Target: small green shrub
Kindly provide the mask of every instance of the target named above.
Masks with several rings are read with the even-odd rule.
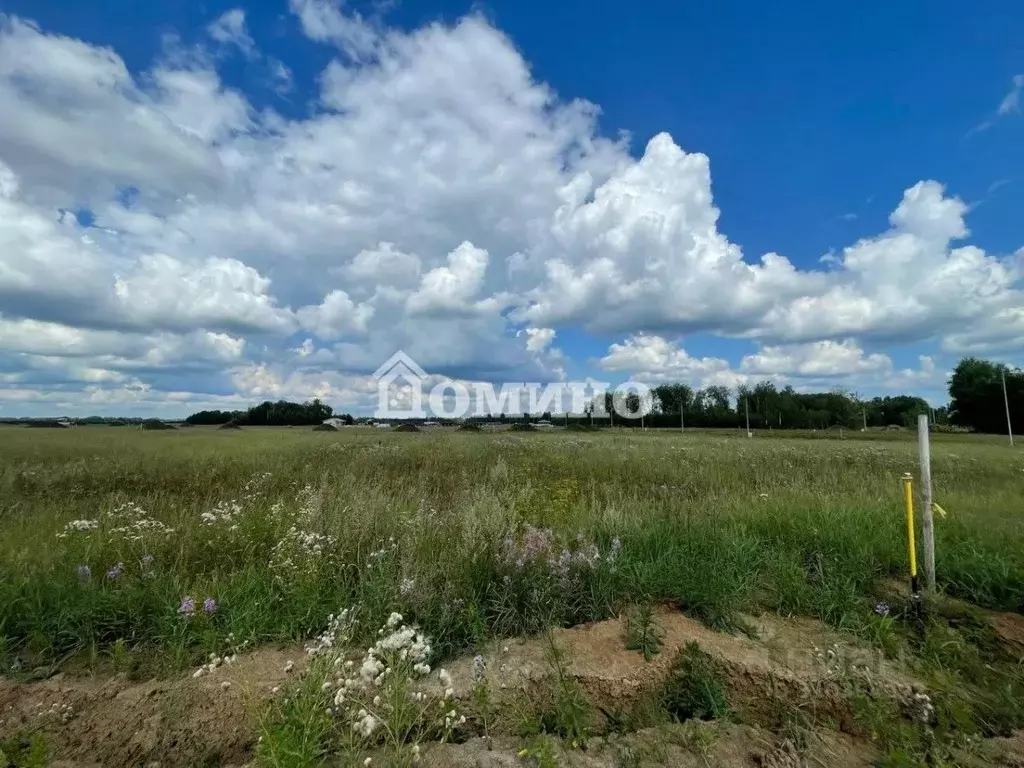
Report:
[[[692,719],[711,720],[726,717],[731,711],[726,697],[722,671],[719,664],[695,643],[690,641],[680,652],[663,687],[662,694],[662,706],[671,717],[681,722]]]
[[[642,652],[645,661],[649,661],[660,652],[663,635],[663,631],[656,621],[650,604],[645,602],[638,605],[633,613],[627,617],[626,638],[626,650],[638,650]]]

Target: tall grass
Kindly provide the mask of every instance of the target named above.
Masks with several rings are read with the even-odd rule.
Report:
[[[0,439],[0,651],[56,658],[82,650],[102,651],[116,643],[163,650],[180,665],[218,648],[228,633],[257,643],[306,637],[322,627],[327,615],[356,602],[373,627],[397,609],[429,633],[443,656],[463,651],[488,638],[606,617],[636,600],[668,600],[715,626],[729,626],[741,611],[764,609],[819,617],[836,625],[857,628],[883,577],[902,575],[906,559],[899,475],[915,469],[915,445],[907,440],[738,439],[730,435],[625,432],[528,434],[442,433],[398,434],[351,430],[331,434],[281,428],[222,431],[200,428],[160,433],[100,427],[54,432],[3,428]],[[936,498],[951,514],[937,523],[938,577],[942,588],[986,607],[1020,610],[1024,597],[1024,454],[973,436],[942,436],[932,444]],[[514,555],[527,545],[528,527],[547,530],[543,552],[532,560]],[[184,616],[178,610],[184,597],[216,600],[216,613]],[[99,520],[99,528],[58,537],[69,520]],[[156,520],[174,533],[138,529],[140,518]],[[128,521],[109,514],[131,501]],[[105,575],[117,563],[125,567],[114,579]],[[200,516],[212,511],[218,521],[207,526]]]

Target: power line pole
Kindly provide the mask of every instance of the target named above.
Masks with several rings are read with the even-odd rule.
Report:
[[[681,430],[681,432],[685,433],[685,423],[684,410],[682,402],[680,404]]]
[[[746,428],[748,437],[752,436],[751,435],[749,421],[749,403],[747,398],[744,398],[745,409],[746,419]]]
[[[1008,398],[1005,373],[1005,367],[1001,370],[1002,376],[1002,383],[1006,413],[1007,424],[1009,439],[1011,447],[1014,445]]]

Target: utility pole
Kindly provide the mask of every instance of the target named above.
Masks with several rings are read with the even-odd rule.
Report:
[[[748,437],[752,437],[751,436],[749,421],[749,406],[748,399],[744,398],[745,409],[746,419],[746,428]]]
[[[1004,398],[1004,403],[1006,411],[1007,424],[1009,439],[1011,447],[1014,445],[1008,398],[1005,373],[1005,367],[1001,370],[1002,376],[1002,383]]]
[[[682,403],[680,405],[681,428],[681,432],[684,433],[685,431],[685,422],[684,409]]]
[[[866,433],[867,427],[866,412],[866,408],[862,408],[863,426],[863,431],[865,431]]]

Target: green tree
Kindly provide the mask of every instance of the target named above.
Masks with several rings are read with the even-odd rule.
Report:
[[[988,433],[1004,433],[1007,427],[1003,391],[1003,376],[1005,375],[1007,397],[1009,402],[1013,432],[1018,433],[1024,428],[1024,372],[1019,369],[1011,369],[1004,365],[973,357],[969,357],[961,360],[954,370],[949,382],[950,408],[950,419],[952,423]]]

